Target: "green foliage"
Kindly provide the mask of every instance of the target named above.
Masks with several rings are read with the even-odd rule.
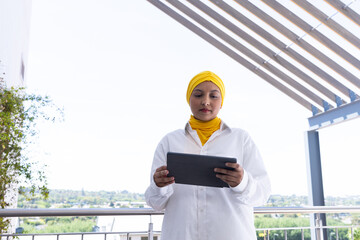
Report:
[[[105,207],[129,207],[118,202],[144,202],[145,200],[144,194],[137,193],[133,193],[126,191],[97,191],[99,192],[80,190],[82,191],[70,190],[58,190],[54,189],[49,191],[49,195],[45,202],[39,198],[35,198],[28,200],[23,196],[19,196],[18,203],[18,208],[47,208],[51,206],[60,208],[81,207],[85,206],[88,207],[98,206]]]
[[[355,230],[354,228],[354,240],[360,240],[360,228],[356,228]]]
[[[51,121],[55,121],[55,118],[51,117],[46,113],[49,108],[53,109],[55,108],[57,112],[62,114],[62,111],[54,106],[52,102],[48,97],[44,97],[33,94],[27,94],[23,88],[12,88],[8,89],[0,85],[0,208],[8,207],[14,200],[15,195],[11,193],[18,187],[19,193],[29,198],[33,197],[37,190],[45,199],[48,195],[48,191],[46,177],[44,173],[44,167],[37,162],[31,161],[26,154],[34,138],[38,133],[36,126],[39,120]],[[9,222],[0,218],[0,232],[6,232]]]
[[[306,227],[310,227],[310,222],[309,217],[305,215],[301,217],[294,217],[294,215],[285,215],[280,218],[276,218],[268,216],[256,216],[255,221],[255,226],[257,229],[280,228],[287,228]],[[301,230],[293,229],[287,231],[287,240],[293,240],[301,239],[302,235]],[[285,230],[273,230],[269,231],[270,239],[285,239]],[[346,240],[351,239],[348,228],[339,228],[338,233],[339,239]],[[344,226],[344,223],[340,221],[332,219],[327,219],[327,226]],[[331,239],[336,239],[336,232],[335,228],[331,228],[327,230],[328,238]],[[257,239],[260,240],[267,239],[267,232],[261,231],[257,231]],[[311,235],[310,230],[306,229],[304,232],[304,240],[311,240]],[[356,231],[355,234],[356,237]]]
[[[64,217],[60,218],[48,217],[47,218],[37,219],[26,218],[22,219],[22,223],[21,225],[24,229],[24,233],[63,233],[86,232],[91,232],[95,224],[96,226],[96,217]]]
[[[288,195],[271,195],[266,205],[264,206],[269,207],[288,207],[303,206],[307,206],[308,204],[308,196]],[[325,201],[325,206],[337,206],[341,205],[348,206],[356,206],[360,205],[360,197],[359,195],[356,195],[352,196],[335,196],[337,197],[331,196],[326,196]]]
[[[352,216],[353,216],[352,223],[354,225],[360,225],[360,214],[358,213],[353,213]]]
[[[299,227],[307,227],[311,224],[308,217],[295,217],[292,215],[290,216],[284,216],[280,218],[274,218],[270,216],[256,216],[255,221],[255,226],[258,230],[258,228],[285,228],[292,227],[290,228]],[[285,239],[285,234],[284,230],[274,230],[269,232],[270,236],[270,239]],[[301,230],[288,230],[287,233],[287,239],[292,240],[301,239]],[[267,232],[257,231],[257,239],[264,239],[264,233],[266,237]],[[310,240],[311,238],[309,231],[304,231],[305,240]]]
[[[293,218],[293,216],[286,216],[282,217],[274,218],[270,216],[264,217],[257,215],[255,218],[255,227],[258,228],[268,228],[289,227],[297,227],[299,226],[306,227],[310,226],[310,222],[308,216],[303,217],[299,218]]]
[[[288,196],[282,195],[271,195],[266,205],[268,207],[281,207],[294,206],[298,206],[307,205],[308,201],[308,197],[306,196],[300,196],[292,195]]]

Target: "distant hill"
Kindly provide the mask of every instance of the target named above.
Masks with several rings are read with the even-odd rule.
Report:
[[[127,192],[127,190],[119,191],[88,191],[80,190],[82,191],[70,190],[58,190],[54,189],[50,191],[48,200],[41,199],[40,195],[32,200],[28,201],[23,197],[21,195],[18,200],[18,208],[45,208],[56,207],[60,208],[81,207],[128,207],[126,206],[121,206],[121,204],[126,204],[134,202],[145,202],[144,194]]]
[[[45,208],[56,207],[60,208],[81,207],[127,207],[132,206],[143,207],[145,202],[145,198],[143,193],[133,193],[126,190],[118,191],[87,191],[83,190],[79,191],[73,190],[60,190],[54,189],[50,191],[49,198],[46,200],[41,199],[40,195],[34,199],[29,201],[20,196],[18,200],[18,208]],[[265,206],[273,207],[308,206],[308,200],[307,196],[287,195],[272,195]],[[352,196],[336,197],[328,196],[325,201],[327,206],[360,206],[360,195],[358,196]]]

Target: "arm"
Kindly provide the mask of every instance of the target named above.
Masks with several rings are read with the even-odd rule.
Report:
[[[173,180],[175,179],[166,177],[168,171],[166,168],[166,152],[161,141],[155,152],[152,166],[151,175],[150,185],[147,189],[145,193],[145,197],[147,204],[156,210],[161,210],[165,209],[168,200],[173,192],[173,188],[171,184],[175,181]]]
[[[229,170],[216,168],[214,171],[219,173],[223,173],[224,175],[217,174],[217,177],[228,183],[232,191],[235,195],[238,200],[243,204],[254,206],[258,206],[262,205],[266,203],[270,194],[271,188],[270,181],[263,162],[260,154],[256,146],[249,136],[247,134],[244,139],[243,156],[243,166],[241,166],[237,163],[227,163],[226,166],[234,168],[234,170]]]
[[[252,139],[248,135],[244,138],[243,159],[243,167],[248,179],[247,185],[243,189],[239,189],[236,187],[232,189],[238,200],[243,203],[248,205],[255,206],[259,206],[265,204],[270,196],[271,188],[270,180],[261,156],[260,153]]]

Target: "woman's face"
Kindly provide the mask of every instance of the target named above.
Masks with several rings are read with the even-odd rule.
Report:
[[[204,121],[209,121],[215,118],[219,112],[221,108],[221,102],[222,102],[220,90],[215,84],[209,81],[205,81],[196,86],[193,91],[190,97],[190,107],[194,117],[199,120]]]

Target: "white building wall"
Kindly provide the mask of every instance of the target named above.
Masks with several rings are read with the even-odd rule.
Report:
[[[5,83],[8,87],[13,86],[22,86],[26,78],[29,38],[31,10],[32,0],[0,0],[0,78],[4,78]]]
[[[30,22],[31,12],[31,6],[32,0],[0,0],[0,87],[4,85],[8,87],[15,86],[23,86],[25,82],[27,69],[27,64],[29,41]],[[13,208],[17,206],[17,190],[15,185],[14,190],[7,194],[7,198],[6,201],[10,201],[12,203],[10,207]],[[14,232],[18,222],[17,218],[11,218],[11,226],[9,230],[10,234]]]

